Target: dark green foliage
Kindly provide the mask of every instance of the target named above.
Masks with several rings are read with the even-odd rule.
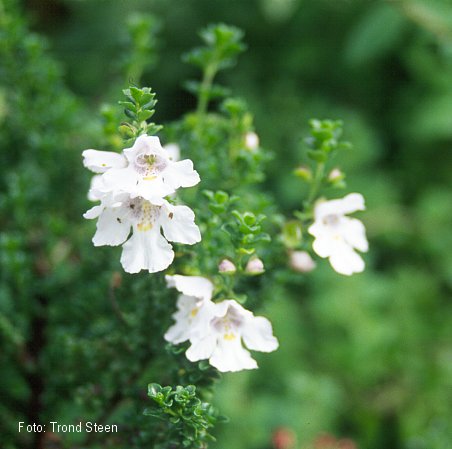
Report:
[[[217,415],[213,408],[209,403],[201,401],[196,394],[196,388],[193,384],[185,387],[178,385],[173,389],[171,386],[163,387],[156,383],[148,385],[148,395],[155,403],[153,407],[145,410],[144,414],[161,420],[168,424],[160,429],[162,442],[154,447],[168,448],[173,447],[175,448],[180,447],[180,441],[184,448],[193,449],[206,448],[208,442],[214,440],[213,436],[209,434],[209,429],[214,426],[217,420]]]
[[[290,427],[298,435],[297,449],[310,449],[323,432],[353,439],[360,449],[445,449],[451,444],[451,355],[452,224],[451,179],[452,112],[451,5],[447,0],[415,0],[394,2],[274,0],[227,1],[211,0],[102,2],[62,0],[21,2],[0,0],[0,379],[0,431],[2,448],[150,448],[162,443],[159,431],[169,431],[178,439],[180,428],[142,413],[157,405],[145,392],[150,380],[165,385],[196,385],[198,399],[214,403],[232,422],[212,429],[218,441],[209,448],[260,449],[271,447],[271,434],[278,426]],[[82,220],[90,177],[81,164],[81,150],[89,148],[120,150],[140,127],[118,129],[125,117],[117,102],[127,85],[152,87],[159,99],[154,121],[166,124],[160,135],[163,143],[179,142],[183,158],[191,157],[203,183],[182,193],[181,202],[195,208],[204,239],[195,249],[181,246],[170,273],[205,274],[216,282],[215,299],[234,293],[251,309],[263,305],[263,314],[272,320],[281,347],[276,353],[257,356],[260,370],[224,376],[211,396],[218,372],[204,363],[193,364],[183,356],[187,345],[167,346],[162,336],[172,321],[177,293],[165,289],[162,275],[120,275],[119,248],[92,248],[93,223]],[[317,269],[309,275],[288,270],[289,251],[310,248],[305,226],[310,214],[308,200],[314,181],[324,196],[339,197],[356,190],[366,197],[367,210],[358,216],[366,225],[370,242],[366,273],[349,278],[338,277],[324,260],[316,259]],[[238,229],[247,212],[267,215],[260,231],[274,237],[253,246],[267,268],[264,277],[218,275],[218,263],[225,257],[237,263],[237,241],[246,235]],[[121,425],[118,435],[17,434],[17,420],[44,422],[56,419],[67,424],[85,420]],[[271,153],[246,149],[244,135],[254,129]],[[353,148],[342,147],[321,171],[316,169],[326,153],[342,139],[353,142]],[[129,123],[151,119],[131,94]],[[337,165],[347,176],[347,190],[337,190],[328,176]],[[187,56],[203,74],[182,63],[179,56],[198,44],[197,33],[201,28],[204,47]],[[225,21],[245,30],[248,50],[232,70],[243,48],[242,33],[230,26],[206,27]],[[303,138],[313,132],[313,147],[310,160]],[[28,30],[24,17],[30,17],[33,28],[49,38],[49,42]],[[221,229],[226,220],[237,234],[233,239]],[[343,119],[343,137],[337,134],[339,125],[323,117]],[[180,87],[190,78],[189,95]],[[309,127],[310,117],[320,118]]]

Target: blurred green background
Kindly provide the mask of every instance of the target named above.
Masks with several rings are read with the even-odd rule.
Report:
[[[346,138],[355,146],[337,162],[347,173],[348,190],[362,192],[368,209],[360,217],[366,226],[370,243],[366,272],[349,278],[336,275],[325,261],[310,275],[293,274],[267,286],[264,313],[273,323],[281,348],[271,356],[258,356],[259,371],[225,375],[217,388],[216,406],[232,420],[216,430],[218,449],[263,449],[278,448],[452,449],[452,98],[452,2],[435,0],[363,1],[355,0],[112,0],[24,0],[23,12],[31,21],[32,29],[48,38],[48,52],[59,63],[44,92],[27,92],[24,99],[7,100],[16,86],[10,72],[4,70],[0,94],[0,124],[8,113],[8,104],[17,106],[16,114],[2,130],[2,166],[13,163],[21,149],[19,133],[30,126],[29,140],[38,139],[40,147],[64,145],[73,164],[46,181],[52,185],[68,186],[50,216],[47,202],[42,206],[42,220],[59,233],[58,208],[75,200],[77,206],[64,213],[77,222],[84,207],[88,175],[68,182],[72,170],[79,170],[81,149],[94,146],[100,104],[118,99],[122,57],[128,38],[126,23],[131,16],[152,13],[157,31],[156,58],[145,67],[141,84],[153,86],[159,100],[155,121],[165,123],[194,108],[196,100],[181,87],[183,82],[197,73],[181,61],[181,54],[199,44],[198,31],[210,23],[222,22],[243,28],[248,48],[234,68],[220,74],[220,81],[248,102],[262,145],[275,154],[265,184],[285,214],[299,208],[303,198],[299,182],[291,173],[303,159],[301,140],[310,117],[344,119]],[[41,98],[58,94],[60,73],[69,99],[59,109],[42,113]],[[20,236],[9,233],[2,236],[2,257],[18,257],[14,249]],[[46,179],[51,169],[34,164],[32,156],[26,166],[28,180]],[[50,114],[61,115],[59,134],[47,135],[45,123]],[[295,444],[280,445],[281,428],[297,439]],[[4,287],[1,291],[7,310],[14,294]],[[15,192],[20,191],[21,178],[10,180],[5,172],[1,185],[16,182]],[[62,245],[54,251],[57,261],[67,249]],[[8,200],[2,197],[2,215],[7,215]],[[17,78],[25,76],[18,65]],[[23,70],[35,71],[32,64]],[[89,266],[82,275],[89,277]],[[3,376],[14,374],[4,369]]]

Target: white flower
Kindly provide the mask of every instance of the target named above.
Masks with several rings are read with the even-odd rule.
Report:
[[[364,252],[368,250],[368,243],[366,238],[364,225],[359,220],[347,217],[345,215],[365,208],[363,195],[356,193],[351,193],[343,198],[335,200],[320,202],[316,204],[314,213],[315,219],[314,223],[309,227],[308,232],[315,237],[313,245],[313,249],[320,257],[328,258],[334,270],[341,274],[348,275],[363,271],[365,266],[364,262],[355,249]]]
[[[271,322],[263,317],[255,317],[252,312],[245,309],[234,300],[225,300],[216,304],[213,310],[213,317],[210,321],[208,331],[202,335],[198,334],[190,338],[191,345],[186,353],[187,358],[192,362],[208,359],[210,364],[222,372],[235,371],[258,368],[257,364],[243,344],[250,350],[265,352],[270,352],[278,349],[278,340],[273,336]]]
[[[163,147],[166,152],[167,153],[170,160],[175,161],[179,161],[180,157],[180,148],[178,144],[174,143],[168,143]]]
[[[213,286],[211,282],[203,277],[174,275],[176,276],[166,276],[168,287],[174,287],[182,293],[178,298],[177,311],[173,316],[176,322],[168,330],[165,335],[165,339],[173,344],[177,344],[189,340],[191,344],[186,353],[187,358],[192,362],[208,359],[210,364],[222,372],[257,368],[257,364],[243,344],[250,350],[269,352],[276,350],[278,346],[278,340],[273,336],[271,324],[266,318],[256,317],[249,311],[245,309],[234,300],[225,300],[216,304],[211,301]]]
[[[198,173],[193,168],[192,160],[172,161],[170,156],[161,145],[157,136],[140,135],[136,140],[133,146],[124,150],[122,154],[110,152],[93,150],[85,150],[83,154],[85,167],[96,173],[102,173],[102,183],[98,183],[99,190],[104,193],[111,192],[115,193],[128,192],[132,198],[141,197],[155,204],[161,204],[164,197],[173,193],[180,187],[188,187],[196,185],[200,180]]]
[[[136,273],[144,269],[151,273],[161,271],[167,268],[173,260],[174,253],[168,241],[189,244],[193,244],[199,242],[201,238],[200,231],[194,221],[195,216],[192,210],[186,206],[175,206],[162,199],[157,205],[140,197],[132,198],[125,193],[115,195],[111,194],[103,196],[101,204],[93,207],[84,214],[85,218],[91,219],[98,218],[97,229],[92,241],[96,247],[105,245],[116,246],[124,243],[121,262],[125,272]],[[132,227],[132,236],[128,239]]]
[[[315,261],[312,258],[308,252],[304,251],[292,251],[289,256],[289,263],[292,269],[296,271],[304,273],[309,272],[315,269],[316,265]]]
[[[207,278],[196,276],[184,276],[178,275],[170,276],[165,276],[168,288],[174,287],[182,293],[179,297],[177,303],[178,311],[172,315],[176,323],[168,329],[164,336],[167,341],[176,344],[181,343],[199,335],[203,335],[209,331],[209,323],[212,318],[215,305],[211,300],[213,289],[213,285]]]
[[[254,132],[247,132],[245,136],[245,144],[246,148],[252,152],[256,151],[258,149],[259,145],[259,139],[258,135]]]

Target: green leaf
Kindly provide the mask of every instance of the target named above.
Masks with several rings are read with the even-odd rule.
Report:
[[[135,120],[136,116],[136,114],[132,111],[128,109],[124,109],[124,114],[128,117],[134,120]]]
[[[366,12],[350,31],[345,47],[345,58],[348,63],[355,65],[361,65],[366,64],[395,50],[403,35],[408,28],[408,21],[394,5],[379,2],[366,10]]]
[[[313,160],[319,163],[323,163],[327,161],[328,157],[325,153],[319,150],[309,150],[307,153],[308,157]]]
[[[130,93],[135,101],[136,103],[140,104],[140,103],[142,96],[142,91],[139,89],[135,87],[130,87]]]
[[[145,121],[151,117],[154,113],[154,111],[146,110],[139,112],[137,116],[137,120],[140,122]]]
[[[155,383],[152,383],[148,385],[148,395],[151,397],[155,397],[161,392],[162,388],[159,384]]]

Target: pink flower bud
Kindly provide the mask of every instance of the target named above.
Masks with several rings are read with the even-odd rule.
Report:
[[[247,264],[245,269],[246,273],[251,274],[260,274],[264,272],[265,271],[263,261],[257,257],[254,257],[249,260]]]
[[[316,264],[308,252],[304,251],[294,251],[290,253],[290,258],[289,263],[291,268],[296,271],[304,273],[312,271],[316,266]]]
[[[227,259],[223,259],[220,263],[218,267],[219,272],[222,273],[234,273],[236,272],[236,268],[234,264],[229,260]]]
[[[338,168],[333,168],[335,169],[332,169],[328,176],[328,181],[332,183],[335,183],[341,181],[345,178],[345,176],[342,171]]]

